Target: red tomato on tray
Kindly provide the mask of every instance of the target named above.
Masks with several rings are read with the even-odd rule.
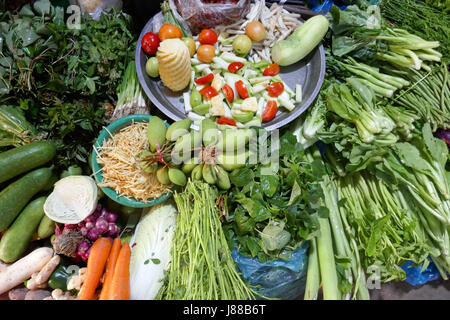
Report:
[[[217,123],[223,125],[227,125],[236,126],[236,122],[233,120],[229,118],[223,116],[217,119]]]
[[[263,75],[266,76],[275,76],[280,73],[280,68],[278,64],[276,63],[274,63],[270,65],[263,71]]]
[[[141,46],[144,52],[150,55],[152,55],[156,53],[160,43],[160,39],[159,39],[158,35],[152,32],[147,32],[143,37],[141,41]]]
[[[213,45],[217,42],[218,38],[218,36],[215,31],[214,31],[210,29],[203,29],[200,33],[198,39],[198,41],[202,44],[208,44]]]
[[[282,94],[284,90],[284,86],[283,83],[278,81],[279,82],[274,82],[267,87],[268,92],[269,96],[273,97],[277,97]]]
[[[247,89],[243,81],[242,80],[238,80],[235,84],[236,89],[239,95],[242,99],[245,99],[249,97],[249,94]]]
[[[217,90],[213,87],[211,86],[207,86],[199,91],[199,93],[203,96],[207,98],[211,98],[217,96],[218,94]]]
[[[275,116],[277,112],[277,102],[272,100],[268,101],[262,115],[262,121],[268,121],[272,120]]]
[[[212,73],[210,73],[202,77],[196,79],[194,82],[199,85],[202,85],[210,83],[214,80],[214,74]]]
[[[229,64],[228,69],[229,72],[234,73],[241,69],[244,65],[242,62],[233,62]]]
[[[234,99],[234,92],[232,88],[227,84],[224,84],[223,88],[222,86],[222,90],[226,98],[229,103],[232,103]]]

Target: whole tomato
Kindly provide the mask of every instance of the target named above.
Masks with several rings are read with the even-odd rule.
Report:
[[[159,30],[158,35],[161,41],[163,41],[167,39],[177,38],[181,39],[182,37],[182,33],[179,27],[175,25],[171,24],[163,24]]]
[[[160,39],[159,39],[158,35],[152,32],[147,32],[143,37],[141,43],[142,48],[144,52],[150,55],[152,55],[156,53],[160,43]]]
[[[214,31],[210,29],[203,29],[200,33],[198,39],[198,41],[202,44],[208,44],[213,45],[217,42],[218,38],[218,36],[215,31]]]
[[[211,45],[206,44],[204,45],[200,45],[198,49],[197,50],[197,56],[200,61],[204,63],[211,63],[212,60],[215,56],[215,47]]]

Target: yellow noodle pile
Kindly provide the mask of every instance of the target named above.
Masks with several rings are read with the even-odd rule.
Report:
[[[168,187],[159,183],[155,174],[149,174],[142,171],[139,165],[139,157],[142,151],[149,150],[149,145],[147,137],[147,129],[148,123],[139,122],[129,125],[105,140],[100,148],[95,148],[97,153],[97,160],[102,169],[103,182],[99,186],[112,188],[118,195],[144,202],[149,202],[152,198],[156,198],[171,191]]]

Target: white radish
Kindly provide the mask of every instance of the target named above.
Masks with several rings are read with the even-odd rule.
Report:
[[[21,284],[26,280],[30,278],[33,273],[38,272],[49,262],[52,257],[54,252],[53,249],[47,247],[43,247],[34,250],[31,253],[12,264],[7,266],[6,268],[0,269],[0,295]]]

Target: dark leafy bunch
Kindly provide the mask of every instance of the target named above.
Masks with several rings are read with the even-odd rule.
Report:
[[[279,164],[279,170],[271,175],[261,175],[261,169],[270,167],[270,164],[261,164],[251,167],[247,167],[233,171],[230,178],[234,186],[228,198],[229,217],[224,227],[230,246],[236,248],[242,255],[256,257],[261,261],[265,261],[277,259],[289,259],[293,250],[297,248],[306,240],[312,239],[318,233],[318,216],[324,217],[328,216],[328,209],[322,205],[323,192],[320,185],[320,181],[325,169],[322,161],[307,162],[304,151],[292,133],[287,132],[280,137],[281,150],[279,150],[280,159]]]
[[[106,102],[116,101],[116,91],[129,61],[133,60],[137,36],[131,33],[131,17],[111,10],[95,22],[88,14],[81,18],[79,29],[68,27],[70,20],[63,7],[54,7],[49,0],[38,0],[21,8],[17,13],[7,12],[0,12],[0,101],[5,104],[20,108],[24,113],[26,118],[37,130],[40,136],[46,136],[57,144],[56,166],[63,168],[71,164],[86,166],[93,141],[104,124]]]
[[[65,14],[64,8],[52,6],[48,0],[39,0],[30,5],[26,5],[16,14],[9,12],[0,13],[0,99],[7,99],[9,104],[18,104],[17,99],[27,97],[47,105],[52,103],[57,98],[79,96],[92,96],[99,100],[109,100],[114,96],[128,62],[133,59],[136,41],[136,37],[131,32],[131,20],[130,16],[112,11],[101,16],[99,21],[95,21],[87,14],[81,19],[80,28],[68,28],[69,16]]]
[[[134,36],[130,31],[131,20],[129,15],[111,13],[101,15],[99,21],[92,20],[87,14],[80,30],[72,30],[73,37],[66,45],[65,50],[70,55],[66,58],[67,68],[63,80],[66,85],[72,87],[72,90],[80,91],[88,94],[101,93],[110,96],[114,95],[126,68],[129,62],[134,59],[135,46],[136,42]]]
[[[58,169],[62,169],[74,164],[76,164],[85,169],[88,169],[89,157],[95,139],[105,124],[104,116],[105,108],[86,100],[75,100],[71,102],[56,101],[50,106],[37,107],[36,105],[22,105],[26,110],[32,123],[34,123],[38,131],[47,133],[47,138],[55,142],[57,149],[57,154],[54,161]]]

